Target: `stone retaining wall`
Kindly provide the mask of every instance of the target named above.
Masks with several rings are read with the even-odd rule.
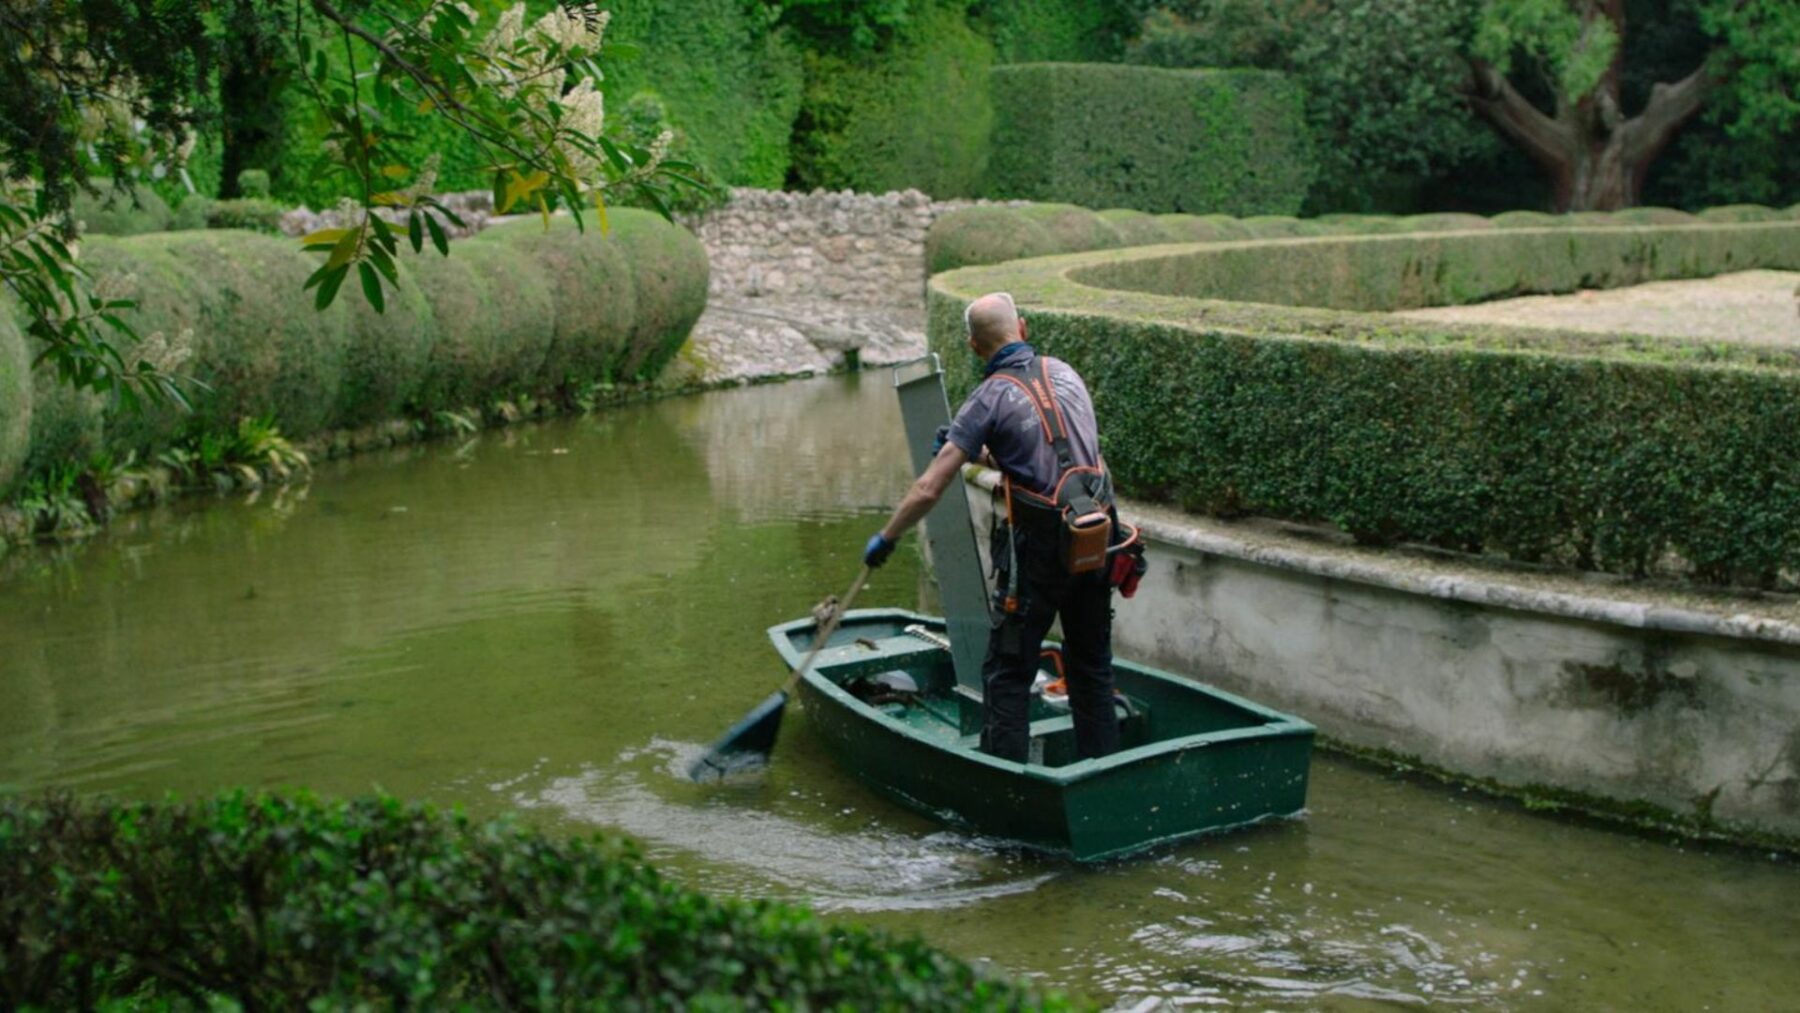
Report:
[[[1690,596],[1635,584],[1598,585],[1565,575],[1503,572],[1478,563],[1346,547],[1128,502],[1122,512],[1144,528],[1151,568],[1134,600],[1117,602],[1113,644],[1118,655],[1188,676],[1296,714],[1341,744],[1405,758],[1508,791],[1645,821],[1649,803],[1691,831],[1800,843],[1800,604],[1778,597]],[[989,526],[991,472],[976,472],[971,507],[980,533]]]

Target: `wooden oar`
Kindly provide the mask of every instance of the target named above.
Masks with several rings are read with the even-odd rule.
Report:
[[[733,770],[745,769],[767,762],[774,746],[787,700],[801,678],[808,672],[870,575],[871,569],[865,564],[835,610],[820,627],[810,650],[782,687],[760,703],[734,725],[687,769],[690,778],[696,781],[714,780]]]

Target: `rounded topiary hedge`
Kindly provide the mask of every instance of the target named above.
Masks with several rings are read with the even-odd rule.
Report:
[[[71,202],[71,215],[85,235],[129,236],[166,231],[172,227],[176,216],[163,198],[148,187],[117,188],[110,179],[96,179],[89,182],[96,192],[76,191]]]
[[[682,343],[671,336],[686,337],[704,309],[711,272],[704,248],[684,229],[658,217],[631,214],[611,222],[611,230],[628,254],[625,258],[634,285],[635,317],[627,338],[626,353],[615,373],[626,380],[643,380],[655,375],[673,358]]]
[[[431,250],[401,258],[399,284],[387,290],[385,313],[376,313],[351,284],[328,311],[317,311],[304,283],[320,259],[289,240],[232,229],[89,238],[83,261],[107,289],[139,303],[130,320],[157,361],[207,385],[194,393],[191,416],[166,405],[123,413],[42,377],[36,396],[16,394],[20,381],[0,363],[0,399],[0,492],[27,456],[35,470],[62,462],[82,464],[96,451],[153,453],[188,430],[226,431],[246,417],[271,416],[284,435],[294,438],[413,413],[462,408],[525,393],[546,393],[596,382],[649,379],[672,358],[704,308],[709,274],[704,250],[690,233],[648,212],[619,208],[604,234],[591,220],[585,234],[564,218],[506,224],[456,244],[448,261]],[[0,360],[19,353],[16,329],[0,336]],[[30,433],[24,454],[15,447],[21,425]]]
[[[32,384],[30,360],[23,336],[6,307],[0,307],[0,492],[8,488],[25,460],[29,447],[32,411]]]
[[[193,804],[78,803],[65,798],[0,800],[0,978],[0,1005],[10,1008],[171,1008],[824,1009],[1067,1009],[1069,1001],[977,970],[914,939],[826,923],[802,908],[763,901],[716,900],[667,881],[624,842],[606,837],[559,839],[503,821],[480,823],[383,797],[324,803],[308,796],[251,795],[240,792]]]
[[[547,279],[537,272],[533,264],[510,247],[491,243],[465,242],[455,245],[452,257],[439,257],[433,250],[407,259],[409,268],[430,295],[434,323],[431,347],[415,397],[419,404],[441,409],[476,405],[498,393],[537,388],[553,335],[556,309]]]
[[[1800,221],[1623,227],[1609,216],[1604,227],[1500,228],[1111,250],[963,268],[930,279],[930,344],[953,366],[952,387],[965,391],[977,379],[963,347],[961,313],[969,300],[986,291],[1010,291],[1030,318],[1034,342],[1078,367],[1094,394],[1110,464],[1124,492],[1223,515],[1252,514],[1332,524],[1370,544],[1413,542],[1614,573],[1686,572],[1713,583],[1785,588],[1800,571],[1800,458],[1789,450],[1800,425],[1800,349],[1417,322],[1369,311],[1761,268],[1800,269]]]

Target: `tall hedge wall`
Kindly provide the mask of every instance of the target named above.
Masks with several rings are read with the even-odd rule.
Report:
[[[1154,212],[1292,214],[1299,210],[1315,170],[1299,89],[1277,73],[1233,70],[1172,70],[1124,65],[1045,63],[996,67],[991,76],[995,120],[985,190],[993,197],[1067,201],[1088,206],[1129,208]]]
[[[756,5],[737,0],[641,0],[637,3],[602,5],[613,12],[606,39],[641,47],[637,59],[612,61],[606,66],[607,109],[622,108],[630,97],[643,89],[654,93],[665,103],[671,121],[687,136],[695,159],[731,185],[779,188],[785,180],[790,166],[789,144],[803,89],[801,51],[787,32],[770,29]]]
[[[86,266],[139,303],[133,322],[139,333],[170,349],[177,370],[206,383],[191,417],[168,407],[122,414],[41,374],[26,413],[16,410],[18,377],[7,366],[21,347],[14,330],[0,330],[0,493],[18,469],[15,429],[28,418],[30,468],[84,459],[98,449],[153,451],[178,437],[182,429],[225,430],[244,417],[270,415],[290,438],[417,412],[455,408],[568,383],[649,378],[671,359],[704,308],[709,270],[703,248],[688,232],[646,211],[613,211],[608,236],[558,218],[548,231],[536,220],[509,224],[455,244],[448,260],[432,252],[402,259],[399,289],[390,292],[385,314],[377,314],[352,292],[322,313],[302,286],[318,260],[289,240],[227,230],[90,238],[83,247]]]
[[[800,188],[852,189],[877,193],[913,187],[940,198],[973,196],[981,189],[993,117],[986,78],[995,58],[991,44],[972,30],[959,6],[946,0],[926,0],[887,47],[877,50],[825,50],[806,54],[806,92],[795,126],[791,183]]]
[[[1633,575],[1675,565],[1711,582],[1786,587],[1800,572],[1800,457],[1790,451],[1800,418],[1800,349],[1401,322],[1373,313],[1249,304],[1233,284],[1267,298],[1265,279],[1325,275],[1323,282],[1296,282],[1296,293],[1365,305],[1367,291],[1406,292],[1406,272],[1445,295],[1534,290],[1761,267],[1800,268],[1800,224],[1784,223],[1619,229],[1494,230],[1450,236],[1374,236],[1356,240],[1270,240],[1235,249],[1256,251],[1260,271],[1207,273],[1199,250],[1161,247],[1106,251],[961,269],[931,279],[929,337],[948,362],[962,364],[961,312],[969,299],[985,291],[1010,290],[1026,311],[1039,346],[1074,363],[1093,389],[1108,459],[1126,492],[1221,515],[1249,514],[1332,523],[1366,543],[1412,542]],[[1323,264],[1316,251],[1347,243],[1362,248]],[[964,390],[976,379],[967,369],[955,379]]]

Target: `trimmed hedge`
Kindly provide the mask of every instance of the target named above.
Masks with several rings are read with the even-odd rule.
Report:
[[[1066,1009],[1068,1000],[985,974],[914,939],[823,923],[803,908],[762,901],[715,900],[664,880],[628,843],[604,837],[558,840],[504,821],[481,823],[382,797],[335,802],[241,792],[190,804],[77,803],[65,798],[0,800],[0,971],[0,1007],[87,1008],[119,1005],[191,1008],[527,1008]]]
[[[993,47],[969,27],[961,6],[949,0],[925,0],[889,45],[878,51],[807,52],[806,91],[795,126],[791,183],[797,188],[851,189],[875,193],[914,188],[940,198],[975,196],[982,187],[994,114],[988,92],[988,73],[994,61]]]
[[[175,231],[207,229],[242,229],[274,235],[280,235],[280,219],[290,209],[284,204],[266,199],[252,198],[217,200],[199,195],[189,195],[175,211],[169,229]]]
[[[643,91],[653,92],[666,106],[671,121],[687,139],[693,150],[684,155],[705,166],[717,179],[731,185],[780,188],[790,167],[789,145],[803,89],[801,53],[784,31],[770,30],[757,7],[738,0],[647,0],[638,3],[606,5],[613,13],[606,40],[641,46],[642,54],[633,61],[607,61],[605,86],[609,113]]]
[[[173,349],[177,369],[211,387],[196,397],[192,416],[162,406],[124,414],[42,378],[27,417],[0,409],[0,425],[30,418],[29,467],[36,470],[61,462],[84,463],[96,450],[154,452],[180,437],[184,429],[227,431],[242,418],[271,415],[285,436],[296,438],[414,413],[460,408],[522,393],[566,392],[592,382],[649,379],[673,357],[705,306],[708,272],[704,250],[692,235],[648,212],[617,208],[606,236],[591,225],[585,235],[561,217],[547,230],[535,220],[508,224],[456,243],[448,260],[433,252],[402,258],[400,284],[388,293],[386,312],[378,315],[353,291],[322,313],[302,286],[318,261],[289,241],[242,231],[216,230],[88,240],[83,263],[139,306],[132,320],[139,333]],[[14,452],[0,427],[0,466]],[[0,469],[0,493],[5,486],[15,465]],[[16,342],[0,334],[0,358]],[[0,385],[10,376],[0,363]]]
[[[1800,266],[1799,231],[1784,225],[1765,229],[1599,229],[1572,238],[1570,230],[1524,230],[1326,237],[1292,245],[1232,244],[1202,247],[1163,257],[1094,264],[1068,273],[1070,281],[1101,288],[1195,298],[1228,298],[1234,301],[1364,311],[1387,311],[1471,303],[1522,294],[1568,292],[1583,288],[1614,288],[1656,280],[1702,276],[1757,267]]]
[[[127,191],[116,189],[111,179],[96,179],[89,182],[98,192],[90,193],[78,189],[72,199],[71,214],[85,235],[129,236],[166,231],[172,227],[174,214],[162,197],[148,186],[134,187]]]
[[[996,67],[991,75],[995,122],[985,190],[992,197],[1071,201],[1083,205],[1161,212],[1291,214],[1298,211],[1315,172],[1300,90],[1278,73],[1243,70],[1176,70],[1122,65],[1042,63]],[[1157,111],[1146,121],[1143,110]]]
[[[971,13],[978,28],[992,40],[999,62],[1009,64],[1045,61],[1117,62],[1124,54],[1126,41],[1138,33],[1142,4],[1135,0],[985,0]]]
[[[929,272],[1049,255],[1130,246],[1337,235],[1345,236],[1531,228],[1613,228],[1784,220],[1779,212],[1767,215],[1743,205],[1696,214],[1665,208],[1636,208],[1608,213],[1593,212],[1561,216],[1532,211],[1510,211],[1488,218],[1464,213],[1443,213],[1403,216],[1332,214],[1306,220],[1269,214],[1237,219],[1228,215],[1146,214],[1130,209],[1088,210],[1068,204],[1034,204],[1013,206],[982,205],[955,211],[935,219],[926,238],[926,256]]]
[[[1800,420],[1800,349],[1418,323],[1316,305],[1391,306],[1716,273],[1753,267],[1800,268],[1800,223],[1631,228],[1584,228],[1273,241],[1237,246],[1107,251],[957,270],[930,281],[931,346],[959,371],[952,385],[966,391],[976,378],[962,347],[961,311],[983,291],[1010,290],[1031,317],[1033,340],[1081,370],[1096,398],[1108,459],[1125,491],[1220,515],[1250,514],[1331,523],[1368,544],[1409,542],[1634,575],[1674,568],[1709,582],[1780,588],[1800,575],[1800,458],[1790,451]]]
[[[460,241],[447,259],[429,251],[408,261],[422,288],[431,293],[435,336],[415,398],[418,405],[446,408],[477,404],[497,393],[537,388],[552,339],[556,307],[547,278],[537,272],[533,264],[504,245]]]
[[[0,491],[7,489],[23,463],[28,452],[32,417],[32,383],[30,361],[24,338],[8,311],[0,307]]]

